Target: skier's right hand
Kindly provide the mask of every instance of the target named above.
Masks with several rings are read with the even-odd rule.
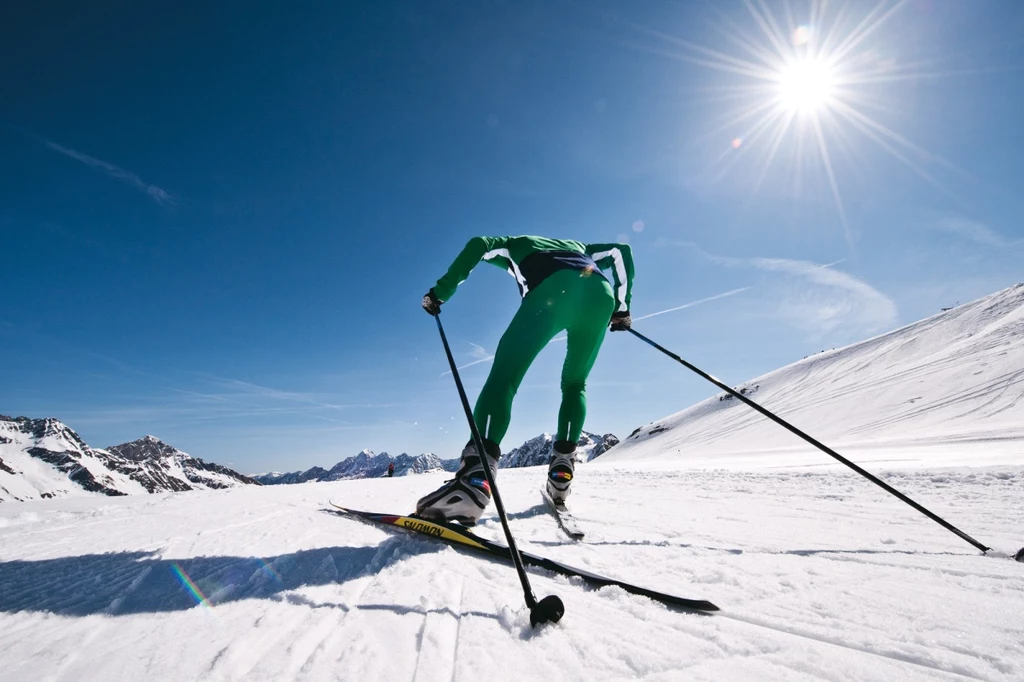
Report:
[[[442,303],[436,296],[433,289],[431,289],[423,296],[421,304],[424,310],[429,314],[436,317],[440,312]]]

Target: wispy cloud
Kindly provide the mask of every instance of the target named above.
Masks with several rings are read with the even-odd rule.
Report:
[[[830,333],[842,327],[850,328],[858,333],[875,333],[892,327],[898,322],[898,310],[894,301],[865,282],[847,273],[834,269],[831,264],[821,265],[805,261],[781,259],[756,258],[749,261],[753,267],[787,276],[790,281],[783,284],[785,294],[779,299],[778,308],[780,315],[795,327],[811,332]]]
[[[245,403],[257,409],[263,410],[295,412],[314,416],[316,411],[329,412],[338,412],[355,408],[381,408],[392,407],[388,404],[382,404],[339,402],[331,400],[332,396],[319,393],[286,391],[235,379],[196,373],[212,385],[223,389],[217,392],[204,392],[176,389],[178,393],[210,402]],[[328,421],[334,421],[325,417],[318,417]]]
[[[467,342],[472,348],[471,355],[479,359],[483,359],[493,357],[484,347],[477,344],[471,342]]]
[[[393,407],[392,405],[341,401],[331,395],[285,391],[238,380],[199,373],[189,373],[197,380],[194,388],[173,388],[144,397],[132,397],[130,406],[123,400],[99,408],[71,410],[61,414],[69,421],[81,426],[100,427],[118,426],[142,429],[151,433],[155,430],[228,423],[243,424],[246,433],[259,426],[276,429],[290,428],[298,432],[320,430],[348,430],[367,423],[368,415],[378,414],[377,410]],[[341,418],[341,412],[356,411],[360,418],[352,421]],[[327,422],[318,428],[311,425],[321,422]]]
[[[997,248],[1024,246],[1024,240],[1016,240],[1008,239],[986,224],[974,220],[957,217],[943,218],[932,225],[933,229],[937,231],[947,233],[983,246]]]
[[[702,257],[725,267],[761,270],[779,277],[767,284],[778,315],[794,327],[816,334],[829,333],[844,327],[857,334],[875,333],[892,327],[898,322],[898,310],[894,301],[864,281],[836,268],[843,260],[822,264],[801,260],[778,258],[734,258],[709,254],[694,243],[681,244],[698,252]]]
[[[174,195],[159,186],[147,183],[136,174],[110,163],[60,145],[51,141],[44,140],[44,144],[52,150],[92,167],[100,170],[112,177],[138,189],[148,195],[160,205],[177,205],[177,199]]]

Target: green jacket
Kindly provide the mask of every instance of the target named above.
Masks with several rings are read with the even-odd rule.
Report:
[[[515,278],[524,298],[553,268],[570,267],[583,270],[588,268],[588,263],[594,263],[599,269],[611,271],[613,288],[617,303],[616,312],[629,312],[634,271],[631,249],[627,244],[592,244],[534,236],[511,236],[507,237],[475,237],[470,240],[445,274],[433,288],[438,300],[447,301],[454,294],[459,284],[467,278],[474,267],[482,260],[502,268]],[[527,259],[536,254],[546,254],[537,258]]]

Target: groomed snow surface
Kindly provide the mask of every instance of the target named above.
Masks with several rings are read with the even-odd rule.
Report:
[[[687,614],[613,588],[595,590],[539,570],[530,573],[537,597],[558,593],[567,611],[560,624],[531,629],[518,580],[511,566],[410,535],[386,531],[325,512],[327,499],[374,511],[409,512],[416,498],[441,482],[446,474],[114,498],[78,498],[0,505],[0,655],[5,680],[520,680],[845,680],[1024,679],[1024,566],[1005,557],[1024,543],[1024,466],[903,470],[885,479],[1004,556],[982,556],[966,543],[857,475],[834,466],[745,471],[624,468],[598,461],[579,467],[572,506],[589,536],[580,544],[564,538],[540,499],[543,468],[502,470],[499,482],[521,547],[568,563],[674,594],[711,599],[724,610],[714,617]],[[478,529],[481,535],[501,539],[501,529],[492,514]]]

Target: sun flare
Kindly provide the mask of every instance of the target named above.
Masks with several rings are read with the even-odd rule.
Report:
[[[718,41],[715,46],[697,43],[653,27],[635,26],[660,44],[644,43],[642,49],[718,72],[719,82],[696,86],[716,108],[713,125],[700,139],[716,139],[719,146],[708,152],[712,164],[702,176],[713,182],[721,181],[738,164],[754,170],[752,176],[752,196],[766,183],[793,196],[824,190],[831,195],[849,248],[855,254],[853,233],[846,216],[840,182],[843,172],[866,162],[861,150],[872,144],[931,184],[946,191],[930,170],[935,165],[952,166],[887,125],[884,118],[900,111],[899,83],[946,75],[933,69],[933,59],[911,59],[913,49],[900,56],[902,34],[893,19],[899,13],[912,11],[911,0],[867,0],[863,3],[843,3],[826,0],[789,0],[742,0],[747,15],[717,12],[713,28]]]
[[[835,78],[832,70],[823,62],[809,57],[786,65],[779,73],[778,84],[778,95],[780,103],[789,111],[801,114],[814,114],[830,103],[834,90]]]

